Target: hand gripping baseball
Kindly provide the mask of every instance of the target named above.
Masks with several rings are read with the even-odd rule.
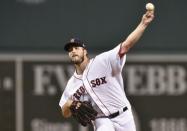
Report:
[[[79,101],[73,101],[70,107],[70,108],[72,115],[81,125],[86,126],[89,124],[91,124],[91,122],[93,119],[94,121],[97,115],[97,111],[95,111],[90,103],[86,101],[83,102]]]

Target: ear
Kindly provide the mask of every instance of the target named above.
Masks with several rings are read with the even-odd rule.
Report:
[[[84,50],[84,55],[87,56],[88,54],[87,50],[85,48]]]

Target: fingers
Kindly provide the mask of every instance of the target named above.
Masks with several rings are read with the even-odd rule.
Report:
[[[155,16],[154,15],[154,11],[153,10],[151,11],[147,11],[145,14],[145,15],[147,18]]]
[[[76,106],[76,109],[79,109],[81,105],[81,103],[79,101]]]

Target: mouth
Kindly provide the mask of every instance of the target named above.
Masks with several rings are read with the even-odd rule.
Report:
[[[73,55],[71,56],[74,57],[79,56],[75,54]]]

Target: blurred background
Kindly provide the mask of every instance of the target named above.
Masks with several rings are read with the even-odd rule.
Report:
[[[91,131],[92,127],[84,128],[79,125],[72,119],[65,119],[61,116],[60,109],[58,105],[61,95],[65,87],[67,81],[72,74],[74,69],[68,60],[66,53],[63,49],[65,43],[72,37],[78,37],[86,43],[91,56],[95,55],[113,48],[122,41],[136,28],[145,12],[145,7],[146,3],[151,2],[156,6],[155,19],[146,30],[140,41],[131,49],[127,55],[127,62],[123,72],[126,93],[132,105],[137,127],[137,131],[187,131],[187,38],[187,13],[186,0],[154,0],[120,0],[116,1],[112,0],[95,0],[93,1],[85,0],[2,0],[0,2],[0,130],[7,131]]]

